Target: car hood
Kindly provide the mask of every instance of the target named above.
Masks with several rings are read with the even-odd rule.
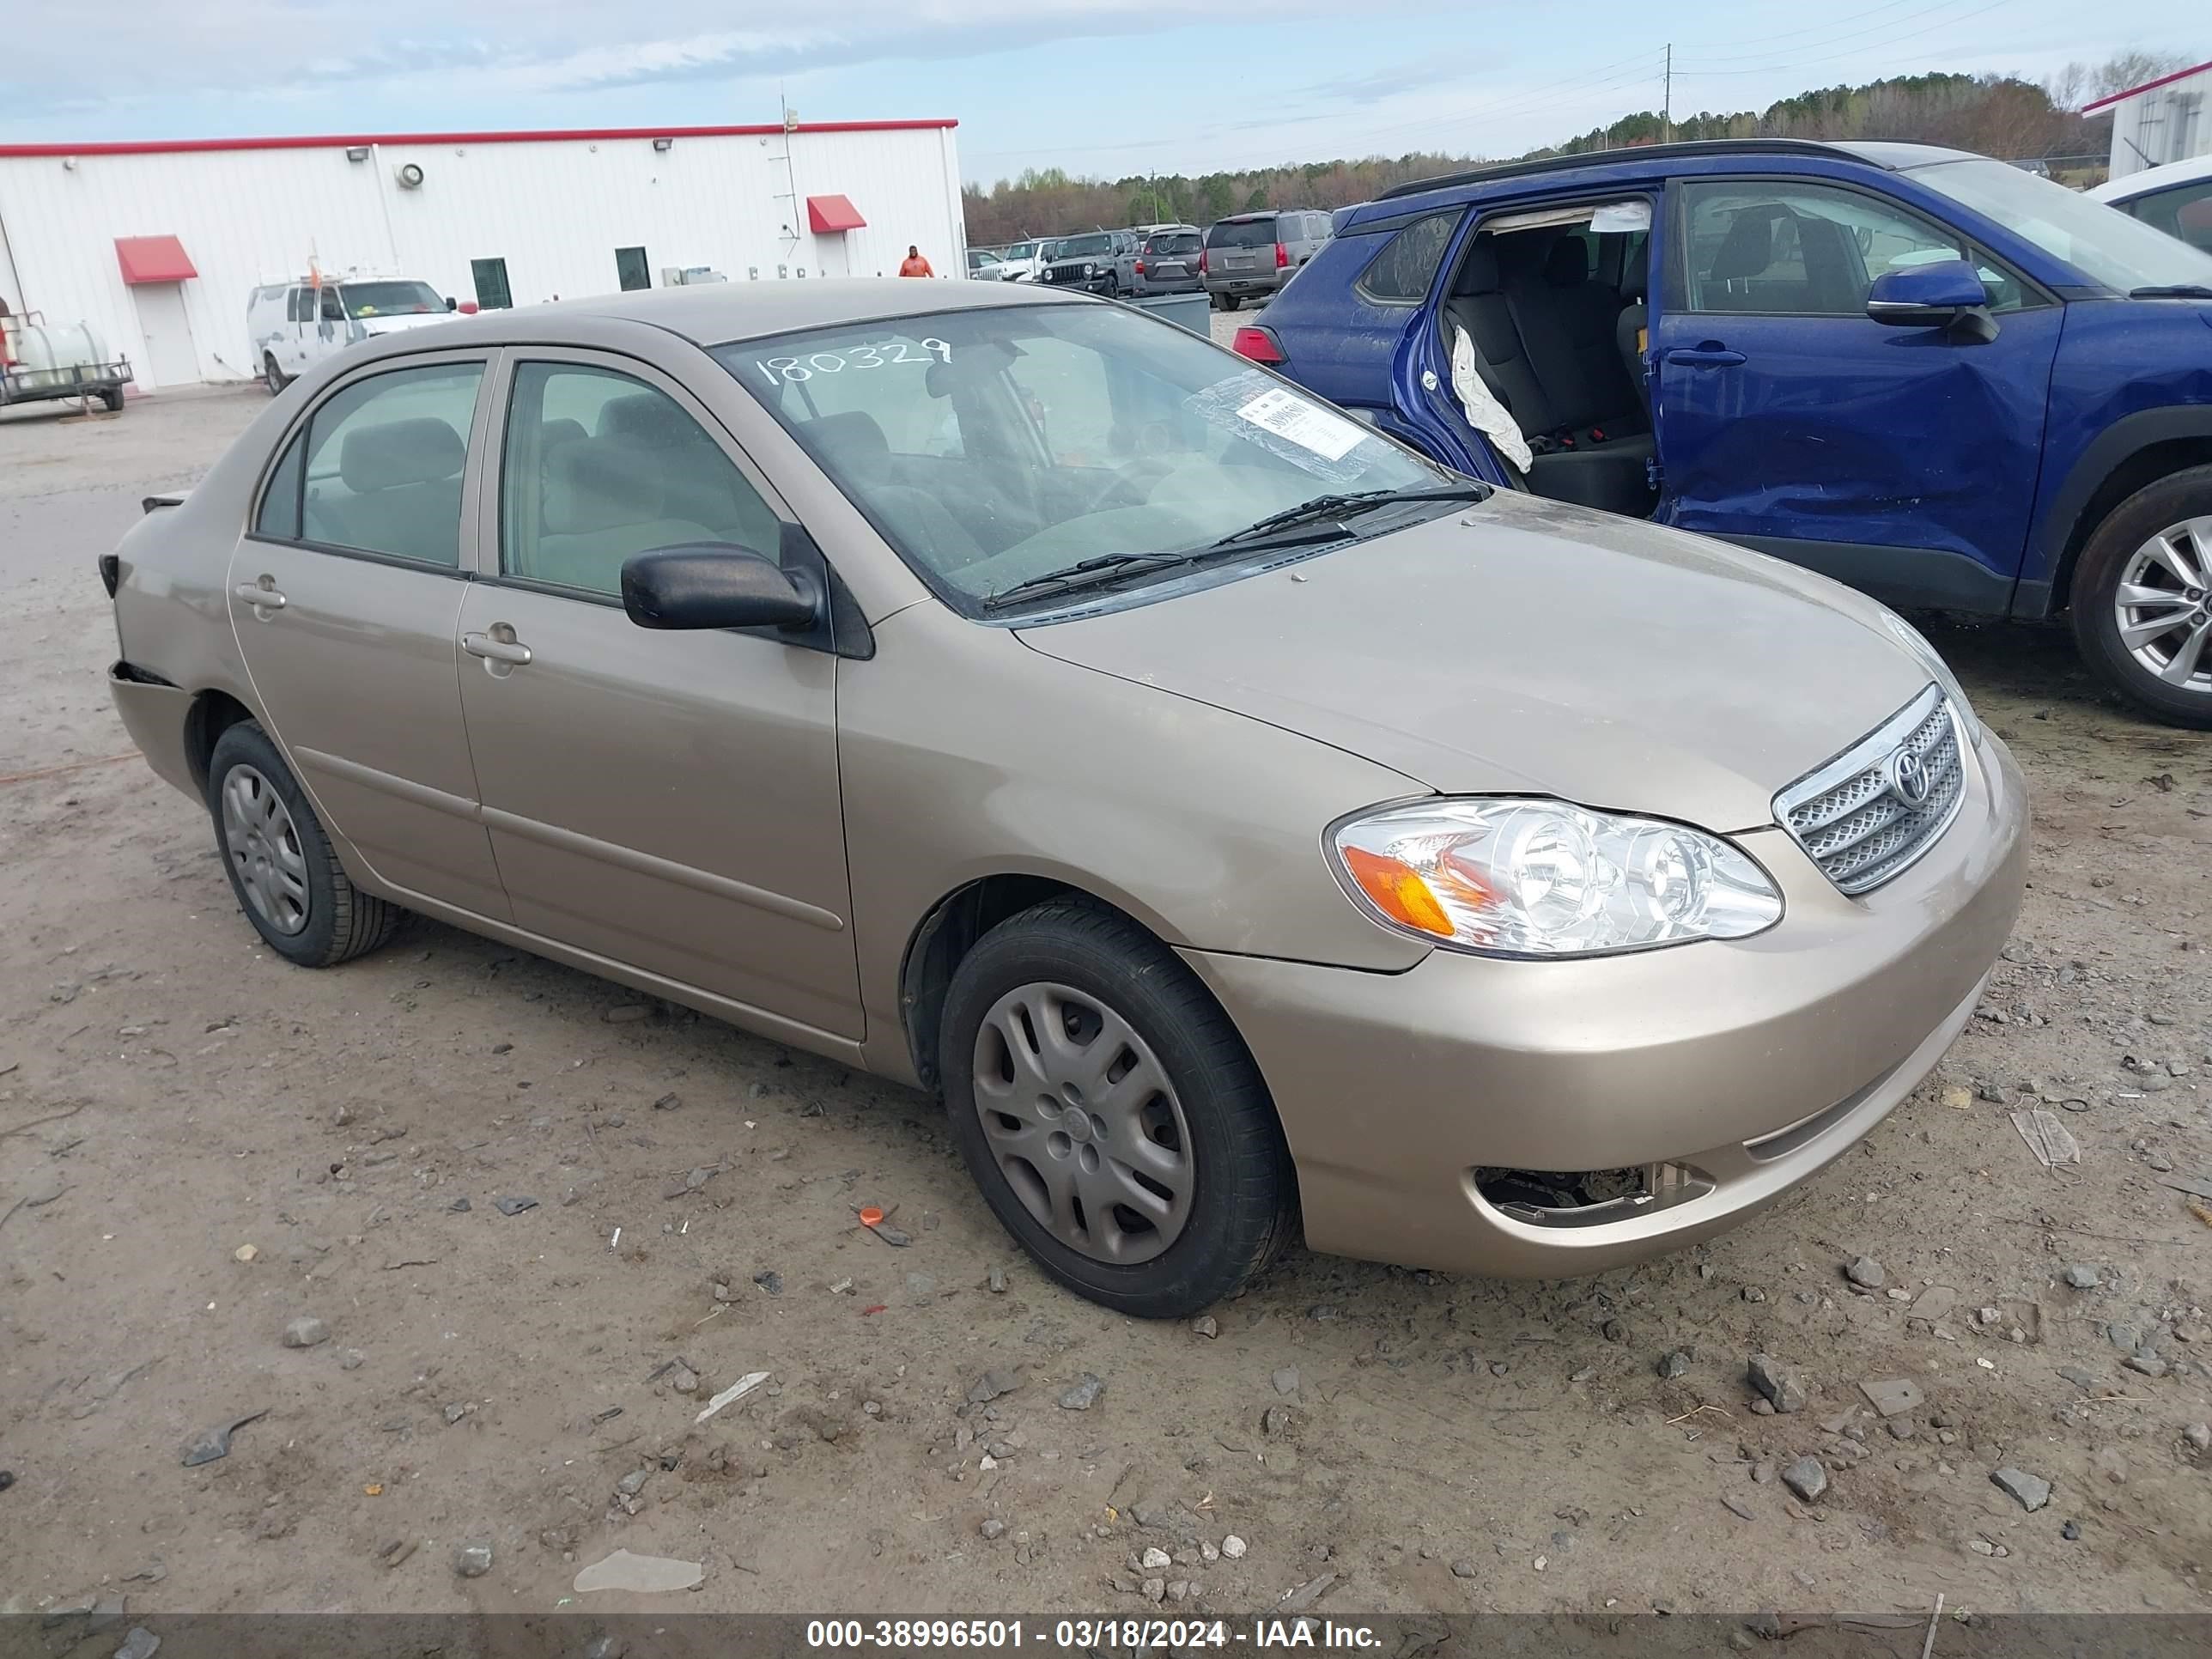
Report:
[[[1525,792],[1679,819],[1724,833],[1771,824],[1774,793],[1848,747],[1918,693],[1930,678],[1874,602],[1824,578],[1704,538],[1504,491],[1485,504],[1260,574],[1018,632],[1030,647],[1063,660],[1245,714],[1371,760],[1443,793]]]

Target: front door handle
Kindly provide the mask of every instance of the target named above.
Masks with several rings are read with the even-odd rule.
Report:
[[[504,623],[494,625],[493,631],[487,633],[466,633],[462,637],[463,648],[471,654],[486,660],[488,666],[497,665],[510,667],[529,665],[534,658],[531,648],[514,639],[512,628]]]
[[[1665,354],[1663,361],[1670,364],[1704,368],[1731,367],[1743,364],[1747,361],[1743,353],[1724,348],[1716,342],[1709,342],[1695,348],[1681,348],[1671,349]]]
[[[241,583],[234,585],[234,594],[240,600],[255,608],[261,614],[284,608],[288,602],[286,596],[271,585],[272,579],[264,576],[259,583]]]

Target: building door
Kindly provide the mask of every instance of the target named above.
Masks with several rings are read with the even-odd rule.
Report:
[[[471,275],[478,307],[485,310],[511,308],[513,303],[504,258],[471,259]]]
[[[153,386],[160,388],[197,383],[203,378],[179,283],[143,283],[131,289],[145,349],[145,362],[139,368],[142,384],[149,380]]]
[[[620,289],[623,291],[643,290],[651,286],[647,250],[641,246],[616,248],[615,254]]]

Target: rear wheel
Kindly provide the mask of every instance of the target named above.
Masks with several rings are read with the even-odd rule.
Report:
[[[943,1009],[939,1048],[951,1133],[993,1212],[1056,1279],[1093,1301],[1139,1317],[1189,1315],[1235,1291],[1277,1254],[1295,1232],[1295,1180],[1270,1098],[1235,1028],[1184,963],[1128,919],[1087,902],[1054,901],[1006,921],[984,936],[958,966]]]
[[[271,396],[280,395],[287,383],[272,355],[264,354],[263,374],[264,383]]]
[[[105,391],[100,394],[103,404],[110,412],[120,413],[125,406],[125,394],[118,387]]]
[[[1241,302],[1239,296],[1232,294],[1224,293],[1218,295],[1218,308],[1224,312],[1233,313],[1238,310]]]
[[[311,805],[278,750],[258,723],[247,720],[228,727],[218,738],[210,760],[208,793],[218,846],[242,911],[270,947],[296,964],[320,968],[337,964],[379,946],[391,938],[405,915],[399,907],[358,890],[343,872]]]
[[[2173,473],[2126,498],[2093,532],[2075,572],[2071,606],[2073,629],[2084,658],[2130,699],[2170,724],[2212,730],[2212,465]]]

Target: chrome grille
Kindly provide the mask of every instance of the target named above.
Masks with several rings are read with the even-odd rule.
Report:
[[[1957,812],[1964,794],[1964,775],[1958,725],[1940,688],[1933,685],[1844,754],[1784,788],[1774,799],[1776,818],[1843,892],[1854,895],[1868,892],[1906,869],[1939,838]],[[1925,796],[1915,803],[1910,786],[1915,768],[1925,782]]]

